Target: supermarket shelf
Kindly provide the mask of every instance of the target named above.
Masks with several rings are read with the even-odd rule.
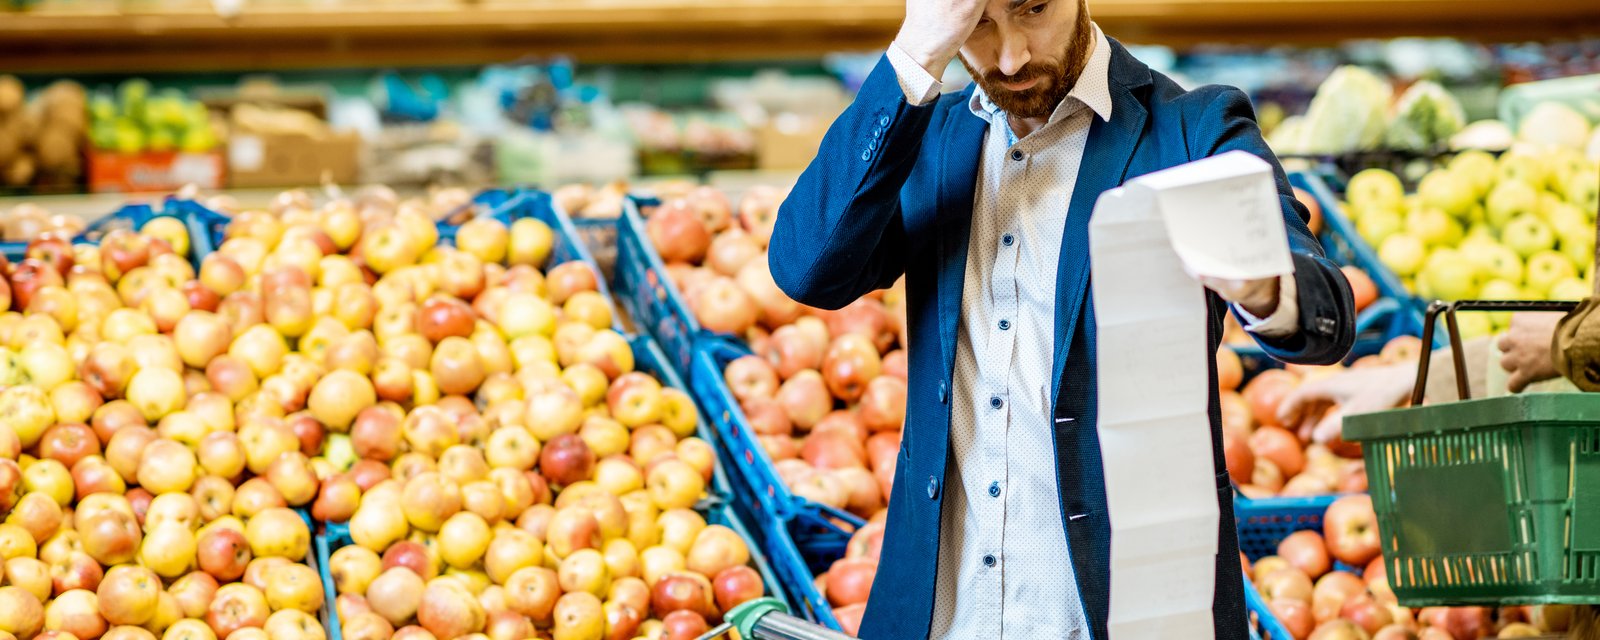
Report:
[[[220,17],[209,2],[173,5],[171,0],[156,2],[75,0],[58,5],[48,1],[30,12],[0,13],[0,68],[11,72],[240,70],[272,68],[451,65],[507,61],[531,55],[568,53],[585,62],[665,62],[806,57],[833,51],[880,49],[898,27],[905,0],[557,0],[466,2],[435,0],[408,2],[246,3],[238,15]],[[1501,0],[1091,0],[1091,12],[1107,31],[1129,42],[1183,45],[1204,42],[1323,43],[1349,38],[1412,35],[1453,35],[1501,40],[1544,39],[1600,33],[1600,1],[1566,0],[1508,3]]]

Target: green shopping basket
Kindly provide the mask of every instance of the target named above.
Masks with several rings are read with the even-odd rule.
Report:
[[[1440,314],[1444,314],[1453,351],[1460,402],[1422,406],[1431,353],[1423,352],[1410,408],[1346,417],[1343,430],[1344,440],[1361,443],[1390,586],[1404,606],[1547,604],[1586,604],[1600,602],[1600,394],[1562,393],[1517,395],[1484,399],[1470,399],[1455,311],[1570,311],[1576,303],[1469,301],[1433,304],[1428,311],[1422,342],[1431,352],[1433,330]]]

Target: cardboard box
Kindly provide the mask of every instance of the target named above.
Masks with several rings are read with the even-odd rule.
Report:
[[[822,140],[836,113],[824,115],[802,116],[787,114],[774,118],[765,125],[758,128],[756,144],[757,167],[762,170],[803,170],[817,154]]]
[[[195,153],[146,151],[131,154],[100,150],[90,150],[88,160],[88,187],[91,192],[170,192],[191,184],[209,190],[223,188],[224,162],[221,152],[216,151]]]
[[[356,182],[359,176],[361,141],[359,135],[352,133],[337,133],[321,138],[289,134],[258,134],[234,133],[228,140],[229,185],[234,188],[315,186],[327,182],[350,184]]]

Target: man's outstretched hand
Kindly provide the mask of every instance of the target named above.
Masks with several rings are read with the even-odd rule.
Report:
[[[1234,280],[1201,276],[1200,281],[1203,285],[1215,292],[1225,301],[1237,305],[1256,318],[1267,318],[1277,310],[1279,303],[1280,282],[1277,277],[1252,280]]]
[[[1310,426],[1312,442],[1328,442],[1340,434],[1343,416],[1394,409],[1406,402],[1413,390],[1417,368],[1413,363],[1351,369],[1301,385],[1282,401],[1279,410],[1280,421],[1292,430],[1297,427]],[[1304,425],[1323,411],[1327,412],[1313,425]]]
[[[894,43],[936,79],[941,79],[945,69],[956,56],[975,28],[988,0],[907,0],[906,17]]]

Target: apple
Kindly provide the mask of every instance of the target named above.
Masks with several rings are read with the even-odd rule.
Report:
[[[322,482],[318,489],[317,496],[311,510],[313,519],[323,522],[346,522],[353,515],[360,501],[361,489],[351,478],[340,476]]]
[[[186,575],[173,583],[168,592],[172,594],[180,606],[185,617],[198,619],[203,617],[219,588],[219,583],[209,574],[197,571]]]
[[[398,626],[406,624],[417,614],[426,585],[421,577],[409,570],[401,568],[392,568],[385,571],[372,581],[367,591],[368,600],[374,612],[381,616],[392,625]]]
[[[733,229],[715,236],[709,246],[706,265],[725,276],[735,276],[748,263],[762,255],[762,248],[753,237],[741,229]]]
[[[570,261],[554,266],[549,271],[546,279],[549,303],[556,305],[564,305],[572,295],[584,291],[598,291],[598,277],[593,268],[583,261]]]
[[[661,576],[652,586],[651,608],[655,614],[664,615],[680,610],[689,611],[704,616],[711,615],[714,606],[712,588],[708,579],[701,575],[687,572],[675,571]]]
[[[192,451],[183,445],[171,440],[155,439],[142,450],[137,475],[137,479],[140,485],[153,493],[187,492],[198,475],[199,467]]]
[[[1337,560],[1356,566],[1363,566],[1379,555],[1380,549],[1377,519],[1373,509],[1370,496],[1362,495],[1343,496],[1330,505],[1324,517],[1323,535],[1327,541],[1328,551]]]
[[[561,560],[557,571],[558,583],[564,593],[587,592],[599,596],[604,596],[609,588],[610,574],[602,552],[595,549],[582,549],[573,552]]]
[[[107,630],[108,625],[98,610],[98,598],[92,590],[75,589],[60,594],[53,600],[45,605],[43,612],[43,628],[59,633],[71,634],[72,638],[93,639],[102,636]],[[26,603],[10,603],[19,604],[26,608]]]
[[[50,567],[40,560],[30,557],[11,557],[4,564],[5,582],[26,591],[42,602],[50,597],[53,591],[53,580],[50,574]]]
[[[372,612],[364,612],[350,617],[340,616],[342,637],[351,640],[389,640],[394,632],[394,627],[380,615]]]
[[[555,602],[552,613],[553,619],[553,637],[559,640],[572,640],[602,637],[606,620],[601,601],[592,594],[584,592],[565,593]]]
[[[314,614],[321,610],[324,600],[324,595],[320,578],[316,571],[305,565],[296,563],[290,563],[273,569],[268,575],[265,593],[269,606],[276,611],[289,609]]]
[[[142,625],[156,615],[162,584],[159,577],[149,569],[131,565],[115,566],[106,573],[96,592],[100,613],[110,625]]]
[[[1524,289],[1536,298],[1547,298],[1558,283],[1568,280],[1576,279],[1578,275],[1577,270],[1567,257],[1555,251],[1540,251],[1528,257]],[[1580,280],[1579,287],[1581,293],[1577,299],[1585,298],[1592,289],[1582,285]]]
[[[681,262],[697,264],[703,261],[712,241],[712,233],[690,203],[686,200],[679,199],[663,203],[646,221],[646,233],[664,262]]]
[[[794,426],[808,430],[815,426],[832,409],[833,398],[821,374],[813,370],[804,370],[785,381],[780,387],[775,397]]]
[[[423,303],[417,314],[417,331],[431,342],[437,344],[447,337],[454,336],[464,338],[470,336],[477,318],[473,310],[459,299],[445,295],[437,295],[429,298]]]
[[[527,265],[535,267],[541,267],[550,255],[554,242],[554,233],[546,223],[535,218],[522,218],[513,222],[509,230],[508,247],[506,261],[512,265]]]
[[[233,528],[213,527],[202,531],[196,541],[196,557],[198,568],[218,580],[224,582],[235,580],[243,576],[253,556],[244,533]]]
[[[551,624],[554,606],[561,593],[557,573],[549,568],[538,566],[532,566],[518,569],[505,582],[508,603],[513,611],[529,618],[537,625],[546,625]]]
[[[326,632],[316,618],[304,611],[292,610],[281,610],[272,614],[263,626],[263,630],[270,638],[280,638],[292,640],[325,640]]]
[[[457,395],[471,393],[482,383],[486,376],[486,371],[472,342],[462,337],[450,336],[443,339],[434,350],[430,362],[429,370],[441,393]]]
[[[81,551],[68,551],[64,557],[50,564],[52,591],[58,597],[64,593],[74,590],[87,590],[92,592],[97,589],[104,576],[104,571],[97,561]]]
[[[37,597],[16,586],[0,587],[0,631],[17,638],[32,638],[44,626],[46,619],[45,609]]]
[[[109,566],[127,563],[135,559],[141,538],[138,524],[132,514],[118,510],[108,510],[90,515],[80,515],[76,522],[77,530],[83,540],[84,551],[103,565]]]
[[[30,385],[19,385],[0,390],[0,413],[8,417],[7,425],[17,437],[24,448],[30,448],[39,442],[47,428],[55,423],[54,410],[49,398],[44,390]]]
[[[242,583],[233,583],[220,587],[203,619],[219,638],[228,638],[241,629],[264,627],[270,614],[270,608],[260,590],[248,584]]]
[[[1359,212],[1374,210],[1395,210],[1401,207],[1404,196],[1404,190],[1399,179],[1393,173],[1380,169],[1372,169],[1362,171],[1353,176],[1347,185],[1346,196],[1352,208]]]
[[[246,537],[250,544],[252,554],[257,557],[282,557],[294,561],[300,561],[305,557],[310,545],[310,532],[305,522],[293,511],[286,508],[278,507],[265,510],[250,518],[246,524]]]
[[[598,548],[602,541],[599,522],[593,513],[587,509],[569,507],[556,510],[549,520],[544,538],[548,549],[557,559],[563,558],[580,549]]]
[[[744,334],[758,319],[756,304],[734,279],[719,275],[709,279],[707,283],[689,295],[689,304],[696,317],[706,330],[739,336]]]
[[[539,470],[547,478],[558,485],[569,485],[590,478],[595,465],[595,455],[582,438],[574,434],[569,433],[556,436],[545,445],[540,454]]]
[[[750,567],[741,564],[724,569],[715,575],[712,581],[715,601],[718,609],[726,612],[747,601],[759,598],[764,594],[764,586],[760,574]]]
[[[439,530],[440,549],[439,554],[447,564],[458,569],[470,569],[482,560],[492,538],[492,532],[487,522],[476,513],[461,511],[450,517]]]
[[[1427,254],[1427,246],[1422,239],[1408,233],[1395,233],[1384,238],[1379,246],[1379,260],[1401,277],[1409,277],[1419,273]]]
[[[400,502],[405,518],[412,526],[425,531],[438,531],[448,519],[461,510],[461,494],[457,485],[435,472],[425,472],[407,481],[404,486],[404,496]]]
[[[1531,213],[1523,213],[1511,219],[1501,230],[1501,239],[1503,244],[1517,253],[1526,260],[1535,254],[1553,249],[1556,241],[1555,234],[1551,227],[1536,215]]]

